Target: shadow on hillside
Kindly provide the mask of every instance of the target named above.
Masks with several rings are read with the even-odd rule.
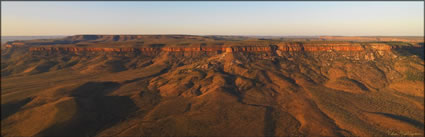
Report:
[[[421,46],[419,47],[412,47],[410,46],[402,47],[392,50],[396,52],[402,56],[410,56],[415,55],[422,59],[423,61],[424,59],[424,43],[420,43]]]
[[[37,136],[94,136],[102,130],[110,127],[126,119],[129,115],[137,110],[137,107],[134,103],[129,97],[125,96],[107,96],[105,95],[117,89],[121,86],[119,83],[111,82],[89,82],[77,88],[72,92],[71,96],[75,97],[77,105],[77,111],[73,118],[65,123],[57,124],[50,127],[39,133]]]
[[[4,104],[1,104],[1,120],[3,120],[17,112],[18,112],[21,107],[28,103],[33,99],[31,98],[27,98],[25,99],[19,101],[13,102],[12,102]]]
[[[149,47],[158,48],[164,47],[166,44],[150,44]]]
[[[129,80],[124,81],[123,84],[131,83],[134,82],[148,78],[155,77],[156,77],[163,74],[168,72],[169,70],[169,68],[166,68],[162,70],[158,73],[154,73],[150,75],[143,77],[141,77]]]
[[[378,112],[374,112],[372,113],[383,115],[387,117],[388,117],[402,121],[410,124],[418,128],[423,129],[424,129],[424,124],[420,122],[410,118],[403,116],[386,113]]]
[[[275,136],[275,132],[276,126],[275,120],[273,120],[273,114],[272,116],[273,111],[274,111],[272,107],[268,106],[266,106],[266,109],[264,117],[264,136],[266,137],[270,137]]]

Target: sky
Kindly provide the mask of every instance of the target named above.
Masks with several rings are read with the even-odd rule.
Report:
[[[256,35],[279,36],[310,36],[327,35],[350,36],[424,36],[424,1],[412,2],[372,2],[368,1],[358,2],[341,1],[337,2],[291,2],[287,1],[273,2],[246,1],[234,2],[215,2],[211,1],[203,2],[185,2],[181,1],[169,2],[149,2],[145,1],[131,2],[109,2],[105,1],[77,2],[52,1],[26,2],[7,2],[1,1],[1,36],[64,35],[91,34],[181,34],[204,35]]]

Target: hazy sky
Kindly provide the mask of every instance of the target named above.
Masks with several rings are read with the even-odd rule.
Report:
[[[306,2],[190,2],[94,2],[1,2],[1,35],[63,35],[86,34],[176,34],[227,35],[363,35],[424,35],[424,2]]]

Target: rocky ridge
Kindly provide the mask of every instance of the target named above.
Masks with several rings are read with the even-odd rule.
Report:
[[[291,43],[282,43],[277,45],[263,46],[236,46],[232,47],[228,46],[214,47],[188,47],[190,48],[182,47],[174,47],[152,48],[135,48],[131,47],[117,48],[99,48],[67,47],[30,47],[28,51],[35,52],[125,52],[158,53],[162,51],[167,52],[220,52],[218,53],[225,52],[276,52],[276,50],[285,51],[327,51],[331,50],[336,51],[361,51],[365,50],[365,47],[359,44],[344,43],[330,44],[313,44]],[[367,48],[377,50],[389,50],[394,49],[399,47],[395,46],[391,46],[386,44],[374,43],[370,43]]]

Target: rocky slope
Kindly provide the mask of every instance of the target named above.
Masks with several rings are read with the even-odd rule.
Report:
[[[76,52],[107,52],[134,53],[139,52],[144,53],[159,54],[160,51],[167,52],[220,52],[218,53],[225,52],[271,52],[269,53],[292,51],[305,51],[309,52],[320,51],[363,51],[366,49],[363,47],[369,48],[375,50],[390,50],[403,47],[397,46],[391,46],[386,44],[376,43],[369,43],[364,46],[360,44],[356,43],[344,43],[344,42],[328,44],[329,43],[318,43],[314,44],[306,43],[294,43],[284,42],[276,45],[262,46],[229,46],[225,45],[218,47],[200,47],[202,46],[194,47],[174,47],[152,48],[144,48],[146,47],[138,48],[129,47],[119,48],[106,48],[98,47],[100,48],[67,47],[30,47],[29,51],[34,54],[47,53],[53,53]]]
[[[101,36],[93,37],[75,36],[76,43],[40,44],[31,45],[34,41],[2,49],[2,136],[55,136],[59,135],[80,136],[392,136],[423,136],[424,122],[424,68],[423,43],[383,42],[351,42],[309,41],[297,42],[252,40],[248,38],[225,38],[210,42],[206,41],[212,37],[193,36],[184,38],[168,36],[152,37],[136,36],[115,38]],[[132,44],[120,42],[134,40]],[[143,40],[144,44],[136,45]],[[186,39],[197,38],[192,41]]]

